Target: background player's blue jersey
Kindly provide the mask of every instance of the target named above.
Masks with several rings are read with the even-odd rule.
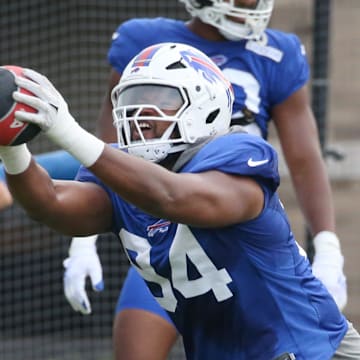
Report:
[[[134,206],[124,201],[85,168],[80,169],[77,180],[96,182],[106,190],[113,204],[113,232],[119,234],[131,263],[146,281],[152,293],[167,311],[183,338],[188,359],[269,360],[285,352],[294,352],[299,360],[318,360],[331,359],[347,330],[346,320],[339,311],[334,301],[322,284],[312,274],[309,262],[301,253],[294,238],[286,215],[276,192],[279,182],[276,153],[272,147],[261,138],[247,134],[233,133],[216,138],[205,145],[179,171],[194,173],[216,170],[228,173],[249,176],[256,180],[264,192],[264,208],[258,217],[249,221],[217,229],[198,228],[174,223],[145,214]]]
[[[129,61],[145,47],[162,42],[176,42],[185,43],[195,47],[207,54],[222,70],[227,78],[233,85],[235,96],[233,118],[241,118],[252,124],[249,131],[266,138],[268,134],[268,123],[271,119],[271,109],[285,100],[304,85],[309,80],[309,67],[303,46],[296,35],[270,29],[266,30],[264,46],[254,41],[209,41],[196,35],[188,29],[183,21],[163,18],[153,19],[136,19],[128,21],[119,26],[113,37],[113,41],[109,50],[108,57],[110,64],[121,74]]]
[[[64,150],[59,150],[37,155],[35,157],[36,161],[47,171],[50,177],[54,179],[65,180],[70,180],[74,179],[80,166],[79,160],[77,160]],[[4,166],[0,162],[0,181],[5,182],[6,179]]]

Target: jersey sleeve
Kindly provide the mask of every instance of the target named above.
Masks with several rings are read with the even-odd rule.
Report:
[[[227,173],[252,177],[264,188],[271,192],[275,192],[279,185],[278,160],[277,154],[274,148],[267,142],[258,136],[241,133],[237,133],[219,137],[210,142],[201,149],[187,165],[181,171],[198,172],[217,170]]]
[[[280,32],[275,34],[271,39],[276,45],[276,47],[282,50],[283,55],[280,64],[276,67],[276,71],[272,71],[272,89],[276,89],[269,97],[273,96],[271,102],[274,106],[281,103],[294,93],[301,88],[308,82],[310,75],[310,69],[304,45],[300,41],[299,37],[294,34],[282,33]]]

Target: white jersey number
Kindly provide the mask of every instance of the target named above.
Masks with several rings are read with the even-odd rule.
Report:
[[[253,74],[238,69],[230,68],[224,68],[223,72],[226,78],[233,84],[243,88],[243,90],[246,96],[244,106],[255,114],[258,114],[260,111],[260,85],[258,81]],[[254,135],[261,136],[261,131],[258,125],[255,122],[248,125],[243,126],[247,132]],[[236,119],[245,115],[240,111],[238,111],[234,113],[233,112],[232,117]]]
[[[169,260],[171,268],[171,279],[174,288],[178,290],[185,298],[189,298],[201,295],[206,293],[212,291],[218,302],[223,301],[233,296],[232,292],[227,285],[233,280],[225,269],[218,270],[204,251],[187,226],[179,224],[172,244],[169,253]],[[144,279],[158,284],[162,289],[163,297],[155,297],[161,306],[169,311],[174,312],[176,308],[177,301],[174,294],[169,280],[157,274],[151,265],[150,260],[150,251],[151,247],[147,239],[135,235],[130,233],[125,230],[121,230],[120,235],[124,245],[128,249],[137,252],[136,260],[138,266],[134,265]],[[188,279],[187,262],[190,260],[201,276],[193,280]]]

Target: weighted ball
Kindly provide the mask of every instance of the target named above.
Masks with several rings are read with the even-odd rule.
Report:
[[[30,94],[26,89],[19,89],[15,82],[15,74],[21,77],[23,72],[22,67],[11,65],[0,66],[0,145],[11,146],[19,145],[23,143],[26,143],[34,138],[41,130],[37,125],[21,122],[15,118],[14,113],[19,110],[30,112],[36,112],[36,110],[24,104],[16,102],[12,97],[12,93],[17,90],[26,94]]]

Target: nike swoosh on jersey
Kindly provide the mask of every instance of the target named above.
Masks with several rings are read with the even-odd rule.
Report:
[[[259,160],[260,161],[255,161],[251,158],[249,158],[247,163],[249,167],[256,167],[267,163],[268,161],[269,163],[269,159]]]

